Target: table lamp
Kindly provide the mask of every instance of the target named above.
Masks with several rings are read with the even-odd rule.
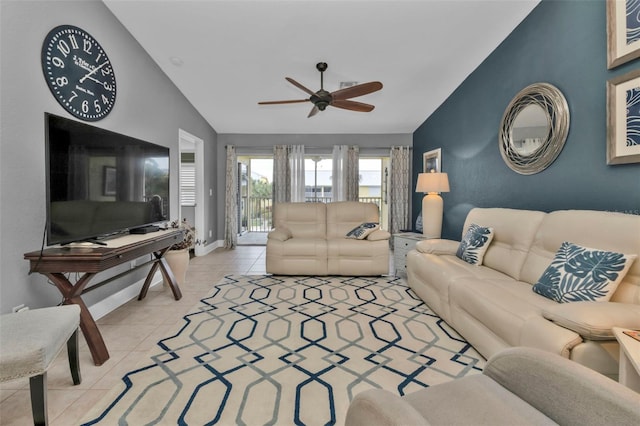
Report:
[[[422,202],[423,234],[425,238],[441,238],[443,211],[443,201],[439,194],[441,192],[449,192],[450,190],[447,173],[440,173],[433,172],[429,173],[419,173],[416,188],[416,192],[426,193]]]

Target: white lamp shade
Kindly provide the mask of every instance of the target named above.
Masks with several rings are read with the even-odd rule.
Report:
[[[435,173],[419,173],[416,188],[416,192],[429,193],[450,192],[448,177],[447,173]]]

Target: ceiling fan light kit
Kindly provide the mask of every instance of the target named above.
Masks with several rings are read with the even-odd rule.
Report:
[[[285,77],[286,80],[306,93],[310,95],[309,99],[258,102],[259,105],[268,105],[310,102],[314,105],[308,116],[309,117],[316,115],[318,111],[323,111],[329,106],[359,112],[370,112],[375,108],[374,105],[364,103],[350,100],[349,99],[369,94],[382,89],[383,85],[377,81],[355,85],[343,88],[333,92],[329,92],[324,89],[323,73],[327,70],[328,66],[326,62],[320,62],[315,66],[320,73],[321,79],[321,87],[319,91],[314,92],[307,88],[290,77]]]

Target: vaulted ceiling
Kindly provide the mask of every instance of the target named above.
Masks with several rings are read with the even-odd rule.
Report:
[[[288,0],[232,0],[167,1],[163,0],[103,0],[107,6],[218,133],[297,134],[320,133],[412,133],[508,35],[537,4],[540,0],[412,0],[408,1],[360,0]],[[289,76],[313,91],[320,89],[320,75],[315,66],[320,61],[329,63],[324,76],[324,88],[329,91],[338,90],[341,82],[381,81],[384,86],[380,91],[354,99],[375,105],[375,109],[367,114],[330,107],[311,118],[307,118],[312,103],[266,106],[258,106],[257,101],[303,99],[310,97],[284,79]]]

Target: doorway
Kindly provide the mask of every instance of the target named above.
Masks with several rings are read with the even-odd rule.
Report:
[[[266,245],[267,234],[272,228],[273,172],[273,157],[262,155],[245,155],[237,157],[238,169],[238,245]]]
[[[179,202],[178,217],[181,221],[184,217],[188,222],[194,226],[197,240],[206,240],[212,236],[206,234],[205,214],[204,161],[204,144],[203,140],[179,128]],[[196,245],[195,250],[195,256],[206,254],[203,245]]]

